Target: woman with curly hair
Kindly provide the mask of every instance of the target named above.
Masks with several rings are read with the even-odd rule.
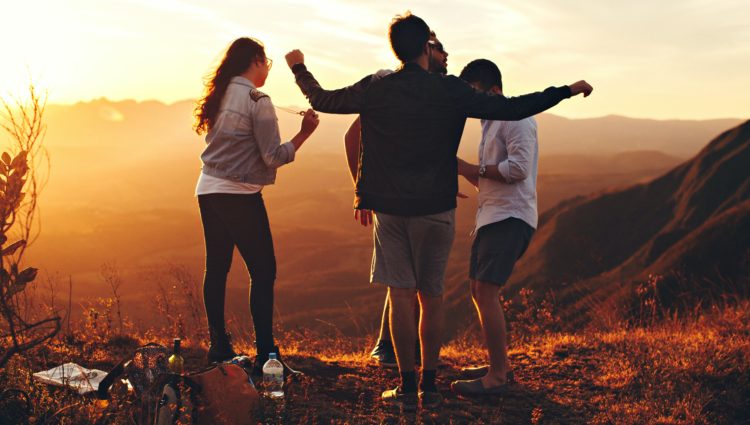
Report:
[[[205,134],[206,147],[201,156],[203,165],[196,189],[205,239],[206,263],[203,287],[204,300],[210,336],[209,362],[220,362],[236,356],[225,328],[224,315],[226,281],[231,264],[234,247],[238,248],[251,277],[250,310],[254,325],[257,353],[253,373],[262,374],[261,369],[270,353],[280,353],[273,336],[272,325],[276,268],[273,242],[268,218],[261,192],[264,186],[275,183],[276,169],[294,160],[296,152],[320,124],[317,114],[310,108],[304,114],[300,131],[288,142],[282,144],[274,107],[269,97],[258,89],[263,86],[271,68],[272,61],[267,58],[263,44],[252,38],[239,38],[231,44],[221,62],[206,84],[206,94],[197,105],[195,130],[199,134]]]

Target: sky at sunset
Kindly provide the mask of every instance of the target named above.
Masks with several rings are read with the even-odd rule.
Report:
[[[202,82],[234,37],[253,36],[264,42],[274,66],[264,89],[278,105],[306,105],[284,62],[284,54],[295,47],[305,51],[308,65],[325,88],[339,88],[381,68],[393,68],[398,64],[387,43],[387,27],[392,16],[408,9],[425,19],[449,51],[449,72],[457,75],[468,61],[482,57],[494,60],[503,72],[508,96],[585,79],[596,87],[590,99],[565,102],[553,111],[567,117],[591,117],[611,114],[662,119],[748,118],[750,114],[750,26],[747,21],[747,2],[742,0],[578,1],[490,1],[484,0],[387,2],[328,0],[218,1],[169,0],[0,0],[0,37],[3,41],[0,71],[0,96],[21,91],[29,77],[48,90],[51,103],[70,103],[98,98],[173,101],[196,98],[202,93]]]

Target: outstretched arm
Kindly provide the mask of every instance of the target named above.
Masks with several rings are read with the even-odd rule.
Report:
[[[298,50],[293,50],[286,55],[286,59],[287,63],[294,74],[296,82],[314,109],[321,112],[341,114],[360,113],[363,105],[363,95],[364,91],[371,81],[371,76],[367,76],[355,84],[347,87],[335,90],[326,90],[322,88],[310,71],[308,71],[304,63],[304,54]]]
[[[477,91],[468,84],[457,78],[447,78],[445,83],[450,85],[449,90],[454,97],[454,101],[463,112],[469,117],[496,120],[517,121],[538,114],[556,105],[563,100],[581,93],[586,97],[592,92],[593,88],[583,80],[569,86],[555,87],[550,87],[543,91],[510,98],[495,94]]]

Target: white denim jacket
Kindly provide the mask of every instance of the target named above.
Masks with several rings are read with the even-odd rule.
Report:
[[[244,77],[238,76],[232,78],[223,98],[216,121],[206,136],[206,147],[201,155],[203,173],[211,176],[239,182],[267,185],[274,183],[277,168],[294,160],[296,150],[291,142],[281,144],[278,122],[274,108],[269,97],[256,89],[252,83]]]

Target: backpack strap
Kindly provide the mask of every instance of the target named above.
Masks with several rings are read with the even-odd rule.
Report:
[[[99,384],[96,392],[97,398],[104,400],[108,398],[109,396],[108,392],[115,379],[123,375],[126,366],[132,360],[129,358],[125,358],[107,373],[107,374]]]
[[[161,344],[151,342],[133,351],[131,355],[125,358],[109,371],[100,383],[96,392],[97,398],[104,400],[109,397],[108,391],[111,386],[118,377],[122,376],[126,368],[138,350],[144,347],[157,346],[161,346]]]

